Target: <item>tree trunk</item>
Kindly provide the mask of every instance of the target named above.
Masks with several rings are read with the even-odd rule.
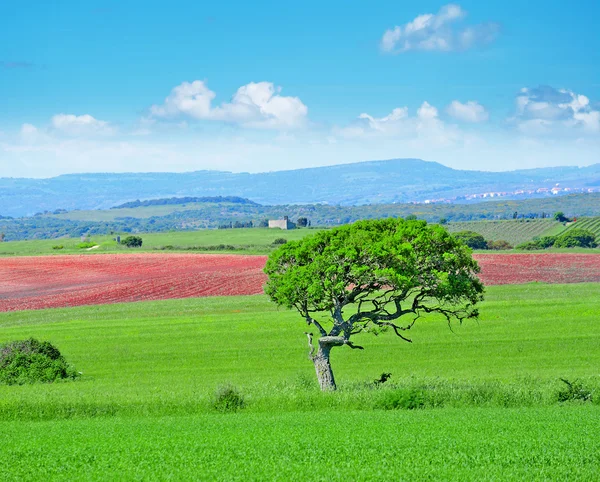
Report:
[[[322,391],[333,391],[337,389],[334,377],[330,362],[330,351],[332,347],[344,345],[344,339],[339,336],[326,336],[319,339],[319,348],[316,354],[312,356],[312,360],[315,367],[316,373],[320,387]]]
[[[322,391],[332,391],[336,390],[336,386],[334,377],[330,362],[330,355],[331,345],[320,346],[316,355],[314,355],[312,359],[314,364],[319,384]]]

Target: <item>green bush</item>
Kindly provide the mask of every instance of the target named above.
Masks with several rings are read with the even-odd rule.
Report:
[[[559,402],[576,401],[592,401],[592,392],[584,386],[582,382],[578,380],[574,380],[573,383],[566,379],[560,378],[561,381],[567,386],[557,392],[557,399]]]
[[[488,241],[487,244],[488,249],[493,250],[508,250],[513,248],[513,247],[508,241],[504,240],[499,240],[495,241]]]
[[[420,409],[425,407],[426,398],[425,393],[422,389],[414,387],[407,389],[399,389],[386,391],[382,398],[376,403],[376,408],[387,410],[407,409],[408,410]]]
[[[461,232],[452,233],[454,237],[458,239],[472,249],[487,249],[487,243],[485,239],[481,234],[471,231],[459,231]]]
[[[284,238],[276,238],[272,243],[272,245],[282,245],[287,243],[287,240]]]
[[[40,382],[50,383],[62,379],[75,379],[79,375],[73,367],[69,365],[56,347],[46,340],[42,342],[32,338],[25,340],[15,341],[0,345],[0,383],[10,385]]]
[[[557,238],[556,236],[544,236],[540,238],[534,238],[534,240],[526,242],[516,246],[517,249],[526,250],[537,250],[546,249],[551,247],[555,245]]]
[[[595,234],[585,229],[572,229],[557,237],[554,243],[554,247],[565,248],[577,247],[588,248],[593,248],[597,247]]]
[[[214,398],[213,405],[214,409],[220,412],[234,412],[244,408],[245,402],[243,394],[234,385],[226,384],[217,388]]]
[[[64,246],[62,245],[55,245],[51,248],[54,250],[60,250],[64,248]]]
[[[122,240],[121,239],[121,244],[126,246],[129,247],[141,247],[143,242],[141,237],[137,236],[127,236],[127,237]]]
[[[92,242],[82,242],[77,245],[77,247],[80,249],[85,249],[90,248],[96,246],[96,243]]]

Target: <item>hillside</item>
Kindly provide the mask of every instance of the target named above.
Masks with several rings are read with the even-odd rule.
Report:
[[[449,223],[445,226],[450,232],[469,231],[473,231],[482,235],[486,240],[491,241],[505,240],[514,246],[541,236],[555,234],[564,230],[563,224],[551,219],[524,219],[522,220],[506,220],[484,221],[460,222]]]
[[[94,235],[106,235],[112,232],[123,233],[141,233],[177,231],[192,231],[238,224],[260,226],[268,219],[276,219],[288,215],[293,221],[299,217],[307,217],[313,227],[328,227],[353,222],[357,220],[414,215],[429,222],[437,222],[444,218],[450,222],[512,220],[516,212],[519,220],[547,218],[557,211],[563,211],[568,217],[600,216],[600,193],[589,193],[528,200],[494,201],[466,204],[375,204],[358,206],[302,205],[287,205],[265,206],[252,203],[214,203],[210,202],[174,204],[163,204],[126,208],[62,212],[15,219],[0,219],[0,232],[4,233],[7,241],[31,239],[52,239],[66,236],[77,237],[87,234]]]
[[[600,185],[600,164],[582,168],[574,167],[559,167],[506,172],[465,171],[452,169],[435,162],[428,162],[416,159],[395,159],[323,167],[251,174],[216,171],[201,171],[182,173],[69,174],[47,179],[0,178],[0,215],[16,217],[60,209],[73,210],[106,209],[136,200],[189,196],[197,197],[236,196],[247,198],[257,203],[271,205],[296,204],[362,205],[376,203],[403,203],[436,199],[460,201],[488,199],[503,192],[505,198],[548,197],[556,185],[573,190],[598,190]]]

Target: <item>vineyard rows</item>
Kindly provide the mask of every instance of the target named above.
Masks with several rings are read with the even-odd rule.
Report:
[[[591,217],[587,218],[579,218],[576,222],[569,225],[565,231],[568,231],[574,229],[582,229],[587,230],[593,232],[596,236],[598,241],[600,241],[600,217]]]
[[[541,236],[558,234],[564,229],[562,224],[552,219],[520,219],[518,220],[473,221],[471,222],[453,222],[449,223],[445,226],[449,232],[468,231],[473,231],[482,235],[486,240],[491,241],[505,240],[514,246]]]

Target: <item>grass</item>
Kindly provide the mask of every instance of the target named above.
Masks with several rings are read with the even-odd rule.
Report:
[[[477,405],[470,399],[478,397],[489,405],[503,404],[502,397],[509,397],[508,405],[520,404],[522,384],[529,383],[529,396],[543,404],[552,402],[554,394],[564,385],[557,378],[582,379],[596,388],[600,358],[597,305],[600,294],[600,284],[560,285],[531,284],[488,288],[488,300],[482,306],[480,323],[470,322],[449,329],[442,320],[422,320],[411,330],[412,344],[405,343],[388,333],[378,337],[359,335],[355,341],[365,346],[365,351],[334,349],[332,360],[342,395],[324,398],[315,389],[313,365],[307,360],[306,326],[296,313],[278,309],[263,296],[190,299],[7,313],[0,314],[0,342],[30,337],[51,341],[83,375],[80,382],[0,388],[0,419],[41,419],[104,414],[128,414],[181,415],[209,409],[211,395],[219,385],[229,382],[241,387],[249,398],[248,410],[262,411],[374,406],[385,396],[363,388],[383,372],[391,372],[399,391],[425,386],[437,386],[428,405],[436,405],[435,393],[445,393],[443,405]]]
[[[222,230],[210,229],[194,231],[138,234],[143,238],[143,248],[129,248],[118,244],[112,239],[116,236],[94,236],[89,240],[99,247],[89,250],[77,247],[81,242],[80,238],[65,238],[46,240],[13,241],[0,243],[0,256],[33,255],[90,254],[124,252],[128,253],[154,251],[165,246],[175,246],[175,251],[182,250],[192,247],[197,247],[197,252],[215,252],[202,247],[217,246],[221,244],[233,245],[236,250],[219,250],[219,252],[232,252],[242,254],[267,254],[273,250],[272,244],[275,239],[282,238],[289,240],[297,240],[307,235],[316,233],[318,229],[299,229],[284,231],[278,229],[258,228],[240,228]],[[63,245],[63,249],[53,249],[53,247]],[[128,234],[121,234],[122,239]]]
[[[243,480],[595,480],[600,462],[600,379],[600,347],[598,343],[600,284],[550,285],[536,284],[489,287],[479,323],[469,322],[449,328],[439,319],[423,319],[411,331],[412,345],[389,335],[357,337],[365,351],[335,349],[332,356],[340,391],[324,395],[318,391],[307,353],[304,323],[296,313],[275,308],[264,296],[172,300],[8,313],[0,313],[0,342],[33,336],[53,342],[84,375],[76,382],[0,387],[0,480]],[[240,388],[246,407],[236,413],[221,414],[211,407],[215,390],[229,382]],[[594,402],[557,402],[557,393],[566,386],[557,378],[578,379],[594,392]],[[392,381],[378,389],[371,382],[383,372],[392,372]]]
[[[38,422],[0,422],[0,472],[3,480],[202,480],[317,480],[459,480],[463,481],[522,480],[596,480],[600,463],[600,408],[591,406],[575,406],[528,409],[487,409],[398,412],[340,412],[213,415],[155,418],[138,417]]]

